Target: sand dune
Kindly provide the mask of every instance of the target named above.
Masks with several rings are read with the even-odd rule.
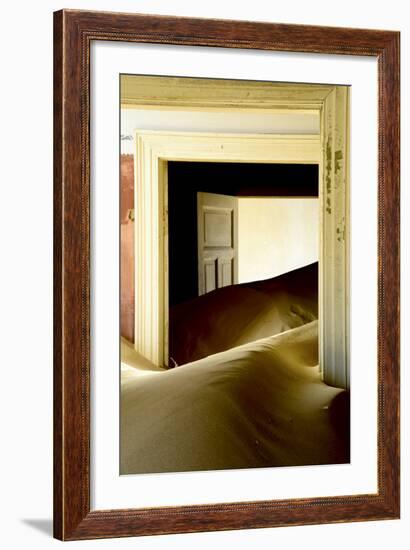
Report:
[[[121,473],[150,473],[338,463],[347,462],[349,458],[347,400],[347,392],[327,386],[321,382],[317,364],[317,320],[301,326],[164,372],[147,372],[145,364],[143,377],[137,368],[124,366],[121,400]]]
[[[121,473],[150,473],[342,463],[349,462],[349,405],[347,392],[325,385],[321,380],[318,368],[317,263],[269,280],[223,288],[173,308],[170,314],[170,353],[180,366],[165,371],[151,365],[123,342],[121,405]]]
[[[214,291],[172,308],[170,312],[170,338],[169,345],[170,355],[178,365],[197,360],[212,354],[265,337],[274,335],[317,319],[318,307],[318,262],[274,278],[257,282],[231,286]]]

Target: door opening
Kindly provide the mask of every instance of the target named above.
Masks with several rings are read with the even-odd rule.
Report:
[[[223,351],[225,346],[246,342],[303,324],[318,317],[319,206],[318,191],[318,165],[312,164],[301,165],[229,163],[211,163],[167,162],[168,185],[169,311],[168,366],[173,367],[202,358],[209,351]],[[237,321],[237,332],[226,340],[216,332],[226,331],[223,320],[233,313]],[[203,343],[213,338],[216,348],[208,347]],[[295,306],[304,303],[303,308]]]

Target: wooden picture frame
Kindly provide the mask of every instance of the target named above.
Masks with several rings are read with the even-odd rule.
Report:
[[[311,524],[399,518],[400,505],[399,446],[399,78],[399,32],[262,23],[63,10],[54,14],[54,323],[54,536],[66,540]],[[90,99],[90,47],[93,40],[134,42],[329,54],[341,54],[376,57],[378,64],[378,352],[378,493],[370,494],[198,505],[131,509],[90,510],[90,151],[89,147]]]

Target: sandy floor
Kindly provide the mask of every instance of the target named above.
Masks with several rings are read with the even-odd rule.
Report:
[[[258,340],[167,371],[156,368],[136,355],[132,348],[123,342],[121,406],[121,473],[146,473],[338,463],[349,462],[348,421],[348,393],[325,385],[319,377],[317,352],[317,320],[282,333]]]
[[[145,375],[160,372],[165,372],[163,368],[156,366],[147,359],[140,355],[135,349],[132,343],[121,337],[121,365],[122,369],[121,374],[121,381],[124,382],[124,377],[131,376]]]
[[[315,263],[274,278],[251,283],[229,286],[209,293],[174,307],[170,310],[170,354],[177,364],[181,365],[236,346],[262,338],[274,335],[305,324],[318,318],[318,264]]]

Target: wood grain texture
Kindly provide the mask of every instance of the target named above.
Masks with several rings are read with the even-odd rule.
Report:
[[[54,536],[63,537],[63,486],[62,482],[63,474],[62,467],[63,445],[62,425],[63,405],[62,395],[63,391],[62,379],[63,369],[62,346],[62,335],[63,329],[62,320],[62,296],[63,284],[62,251],[63,228],[62,221],[62,190],[63,186],[62,171],[63,167],[62,144],[62,111],[63,107],[62,86],[62,16],[61,12],[54,16],[54,63],[53,67],[54,101],[54,125],[53,129],[54,147],[54,169],[53,176],[54,180],[53,209],[53,239],[54,243],[53,256],[54,268],[53,291],[53,315],[54,319],[53,330],[53,396],[54,400],[53,433],[54,437],[53,446],[54,450],[53,455],[54,484],[53,497]]]
[[[197,19],[63,10],[54,14],[55,47],[54,52],[54,295],[54,536],[64,540],[263,527],[399,518],[399,139],[399,33],[395,32],[247,22]],[[89,332],[90,310],[89,285],[89,226],[90,222],[89,201],[89,63],[90,41],[107,40],[255,49],[377,56],[379,72],[379,192],[378,362],[379,390],[378,411],[378,494],[308,499],[128,510],[90,511],[89,484],[90,451],[89,376],[90,347]]]

